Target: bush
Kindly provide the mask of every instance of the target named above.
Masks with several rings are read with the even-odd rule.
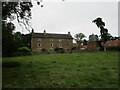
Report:
[[[21,65],[21,63],[16,61],[13,62],[13,61],[9,62],[2,62],[2,67],[6,67],[10,68],[15,67],[20,67]]]
[[[21,56],[31,55],[31,51],[30,53],[31,50],[27,47],[22,47],[18,48],[18,50],[19,51]]]
[[[120,51],[120,46],[109,46],[111,47],[107,47],[105,48],[109,51]]]
[[[42,48],[41,53],[45,53],[45,54],[49,52],[45,49],[43,49]]]
[[[62,48],[56,48],[53,50],[57,53],[64,53],[66,51]]]
[[[71,50],[77,50],[77,47],[72,47]]]
[[[30,52],[30,49],[27,47],[21,47],[17,49],[19,50],[17,51],[24,52]]]

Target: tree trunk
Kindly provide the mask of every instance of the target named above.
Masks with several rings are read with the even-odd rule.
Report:
[[[102,46],[103,46],[105,53],[107,51],[105,46],[105,42],[102,42]]]

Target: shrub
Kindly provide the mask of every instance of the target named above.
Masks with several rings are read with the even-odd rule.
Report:
[[[107,47],[105,48],[109,51],[120,51],[120,46],[109,46],[111,47]]]
[[[42,48],[41,53],[47,53],[49,52],[45,49],[43,49]]]
[[[56,48],[53,50],[57,53],[64,53],[66,51],[62,48]]]
[[[21,56],[30,55],[31,55],[30,49],[27,47],[20,47],[19,49],[18,47],[18,51],[19,51]]]

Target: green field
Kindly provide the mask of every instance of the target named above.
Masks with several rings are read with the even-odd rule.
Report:
[[[44,54],[31,56],[17,57],[7,58],[3,58],[3,64],[7,65],[7,63],[9,67],[5,66],[3,68],[3,88],[113,88],[118,87],[118,52],[98,52],[94,53],[81,53],[61,54]],[[12,64],[13,61],[13,65],[16,64],[16,67],[14,67],[10,66],[10,62]],[[17,67],[17,63],[19,63],[18,66],[20,67]]]

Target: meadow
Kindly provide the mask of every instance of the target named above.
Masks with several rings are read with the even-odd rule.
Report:
[[[3,88],[117,88],[118,86],[118,52],[97,52],[93,53],[76,53],[56,54],[44,54],[29,56],[14,57],[8,58],[4,58],[2,59],[3,65],[3,71],[2,75],[3,79],[2,84]]]

